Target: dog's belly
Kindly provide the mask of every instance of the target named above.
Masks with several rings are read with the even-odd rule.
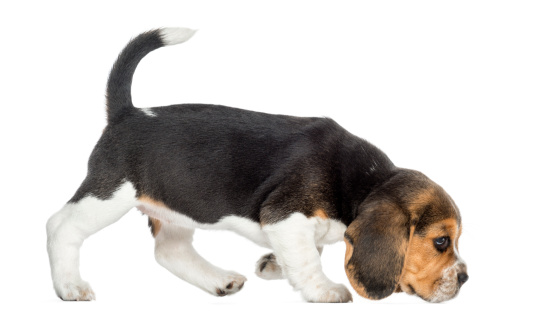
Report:
[[[189,217],[168,208],[145,202],[140,202],[137,208],[142,212],[150,217],[158,220],[163,224],[173,224],[184,228],[193,229],[220,230],[230,230],[242,236],[263,247],[271,248],[268,238],[261,225],[247,218],[232,215],[221,218],[218,222],[211,224],[197,222]],[[343,236],[346,228],[344,224],[336,220],[319,218],[320,217],[311,217],[310,219],[314,221],[313,227],[315,228],[315,241],[317,246],[321,246],[334,243],[343,240]],[[294,226],[294,228],[301,228],[301,226]]]
[[[246,218],[235,216],[227,216],[222,218],[217,222],[212,224],[200,223],[187,216],[170,209],[152,204],[151,203],[142,203],[137,208],[142,212],[150,217],[158,220],[163,224],[173,224],[184,228],[193,229],[224,230],[229,230],[247,238],[259,245],[265,247],[270,247],[265,234],[261,229],[260,224]]]

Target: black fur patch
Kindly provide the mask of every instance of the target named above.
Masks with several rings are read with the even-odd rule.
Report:
[[[149,117],[135,109],[118,122],[109,124],[90,158],[88,176],[72,201],[76,201],[89,194],[105,199],[126,179],[136,187],[138,196],[144,195],[162,202],[175,211],[182,213],[201,223],[214,223],[228,214],[244,217],[257,222],[272,223],[282,220],[295,211],[310,216],[320,207],[330,216],[349,224],[353,219],[355,208],[374,187],[393,171],[393,165],[382,152],[369,143],[350,134],[332,120],[325,118],[303,118],[267,114],[214,105],[177,105],[154,108],[155,117]],[[371,163],[377,164],[371,171]]]
[[[107,93],[108,124],[91,155],[88,166],[88,175],[70,202],[77,202],[89,194],[105,200],[125,181],[131,182],[137,191],[136,197],[145,196],[163,203],[171,209],[187,216],[200,223],[214,223],[229,215],[244,217],[263,224],[276,223],[297,211],[311,217],[319,208],[328,216],[349,225],[359,213],[359,207],[372,191],[400,172],[383,152],[368,142],[351,134],[329,118],[304,118],[262,113],[214,105],[188,104],[153,108],[155,117],[148,116],[132,105],[130,92],[132,77],[138,62],[149,52],[162,46],[161,30],[154,30],[138,36],[127,45],[114,65],[108,82]]]
[[[108,122],[113,124],[117,122],[134,109],[131,97],[131,88],[133,75],[140,60],[150,52],[165,45],[164,44],[161,37],[160,30],[153,30],[141,34],[130,41],[120,54],[112,69],[108,80],[106,98],[107,96],[107,104]]]

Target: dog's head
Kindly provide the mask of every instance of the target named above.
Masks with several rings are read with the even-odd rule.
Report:
[[[448,194],[439,186],[418,171],[401,170],[389,180],[374,191],[359,207],[359,214],[349,226],[345,234],[346,249],[345,264],[346,273],[352,286],[361,296],[371,299],[382,299],[396,292],[404,291],[410,294],[415,294],[427,301],[438,302],[449,300],[457,295],[461,286],[468,278],[465,264],[458,254],[458,241],[462,231],[461,218],[458,209]]]

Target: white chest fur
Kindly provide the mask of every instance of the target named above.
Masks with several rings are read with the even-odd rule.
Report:
[[[337,220],[329,219],[325,219],[317,217],[309,218],[310,219],[316,219],[315,232],[315,240],[317,246],[321,246],[334,243],[343,240],[345,230],[348,228],[344,224]]]
[[[190,229],[223,230],[229,230],[247,238],[257,244],[264,247],[271,248],[271,244],[261,225],[258,223],[246,218],[235,216],[227,216],[213,224],[206,224],[197,222],[189,217],[169,209],[159,204],[144,201],[140,201],[137,207],[140,211],[149,216],[160,221],[164,224],[171,224]],[[334,243],[343,240],[343,235],[347,226],[336,220],[328,219],[317,217],[308,218],[310,223],[305,226],[293,225],[292,228],[314,228],[316,246],[321,246]],[[301,214],[292,214],[295,215],[303,215]],[[286,220],[291,222],[291,219]]]

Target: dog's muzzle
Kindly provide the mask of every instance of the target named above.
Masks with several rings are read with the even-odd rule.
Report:
[[[445,269],[441,277],[435,284],[436,286],[432,295],[428,298],[423,298],[430,302],[437,303],[449,300],[457,296],[463,284],[468,281],[469,277],[467,273],[466,266],[463,262],[458,262],[453,265]]]

